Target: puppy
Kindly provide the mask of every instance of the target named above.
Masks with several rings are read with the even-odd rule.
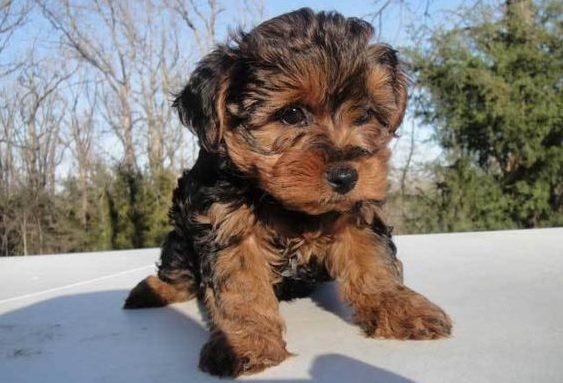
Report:
[[[199,368],[214,375],[233,377],[257,372],[280,363],[289,356],[283,337],[284,324],[278,310],[280,300],[306,296],[317,283],[336,279],[342,299],[354,308],[356,321],[368,337],[406,339],[433,339],[450,335],[451,319],[437,306],[402,283],[402,265],[396,257],[390,229],[383,221],[381,207],[385,199],[390,152],[388,145],[403,118],[407,99],[407,80],[394,50],[387,45],[370,43],[374,29],[365,21],[340,15],[303,9],[264,22],[248,33],[239,32],[228,44],[219,46],[199,62],[187,84],[174,103],[182,122],[199,137],[200,154],[193,168],[184,172],[174,193],[170,217],[174,227],[163,244],[158,274],[141,281],[130,293],[124,308],[156,307],[197,297],[206,308],[211,323],[210,338],[201,351]]]

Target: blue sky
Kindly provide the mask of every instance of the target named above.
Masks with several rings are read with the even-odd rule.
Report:
[[[393,45],[409,45],[408,27],[412,23],[419,24],[426,22],[435,25],[447,23],[448,19],[447,15],[462,4],[463,0],[412,0],[403,2],[397,1],[386,9],[385,17],[380,25],[377,19],[372,22],[377,29],[381,28],[380,33],[380,40]],[[385,1],[365,0],[348,1],[326,0],[263,0],[265,5],[265,18],[270,18],[282,13],[303,7],[309,7],[315,10],[335,10],[348,17],[359,17],[371,21],[372,15]],[[424,15],[427,5],[429,17],[425,18]]]
[[[269,17],[303,7],[309,7],[317,11],[324,10],[335,10],[347,16],[357,16],[361,17],[371,12],[374,9],[373,2],[368,0],[352,1],[318,0],[289,0],[285,1],[275,0],[264,0],[267,15],[265,16]]]
[[[447,14],[458,8],[464,0],[413,0],[395,1],[385,10],[385,18],[373,20],[373,14],[386,0],[365,0],[347,1],[325,0],[262,0],[264,7],[264,18],[267,19],[303,7],[309,7],[317,11],[324,10],[335,10],[349,17],[353,16],[363,18],[373,23],[377,31],[377,39],[398,48],[411,45],[413,41],[409,34],[409,28],[413,25],[418,26],[425,24],[434,26],[447,24],[452,18]],[[37,15],[15,35],[9,47],[0,58],[0,63],[7,62],[15,56],[22,55],[29,45],[37,43],[47,56],[53,53],[50,49],[54,46],[49,39],[51,29],[48,23]],[[217,24],[217,35],[219,40],[223,40],[229,29],[236,28],[241,16],[239,5],[243,4],[243,0],[236,0],[232,2],[224,2],[226,10],[224,17]],[[396,159],[400,161],[405,150],[400,145],[408,143],[408,136],[404,139],[396,140]],[[416,129],[423,142],[429,133],[429,129]],[[426,147],[423,154],[424,158],[432,157],[436,152],[430,148]],[[403,130],[406,134],[413,121],[408,115]],[[83,0],[71,0],[71,4],[79,3]],[[428,7],[428,16],[424,16],[426,7]]]

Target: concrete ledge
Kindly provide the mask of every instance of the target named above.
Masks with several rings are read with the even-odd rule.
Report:
[[[404,262],[406,283],[443,307],[455,319],[453,338],[437,341],[395,341],[366,339],[352,323],[350,311],[339,303],[333,283],[324,285],[310,298],[282,304],[281,310],[287,325],[286,338],[289,350],[298,355],[279,366],[242,380],[262,382],[442,382],[446,383],[517,382],[562,382],[563,376],[563,229],[406,236],[396,237],[400,257]],[[75,383],[102,382],[206,382],[219,381],[197,370],[199,350],[208,337],[198,305],[194,301],[161,309],[125,311],[120,308],[129,289],[139,280],[153,271],[158,255],[158,249],[149,250],[0,259],[0,382],[12,383],[37,382]]]

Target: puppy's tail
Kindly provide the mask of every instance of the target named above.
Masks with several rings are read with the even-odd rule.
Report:
[[[196,293],[194,287],[188,283],[181,283],[175,284],[167,283],[155,276],[149,276],[137,284],[131,291],[123,306],[124,309],[134,309],[143,308],[160,307],[175,303],[186,301],[195,297]]]

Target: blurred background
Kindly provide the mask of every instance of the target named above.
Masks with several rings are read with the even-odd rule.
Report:
[[[197,143],[170,108],[172,95],[182,89],[195,63],[218,42],[222,42],[238,25],[248,29],[263,20],[305,5],[317,10],[334,10],[371,21],[377,30],[376,40],[396,46],[408,68],[413,82],[407,115],[395,143],[387,213],[398,234],[549,227],[563,225],[563,1],[559,0],[510,0],[500,1],[458,0],[285,1],[263,0],[0,0],[0,256],[156,247],[169,229],[167,215],[172,191],[182,170],[191,166],[197,154]]]

